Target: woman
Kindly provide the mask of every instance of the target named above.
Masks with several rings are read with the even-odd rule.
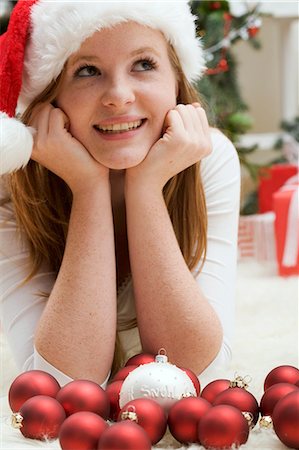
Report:
[[[211,129],[192,83],[203,71],[202,51],[195,36],[193,18],[185,2],[52,2],[37,0],[29,2],[20,1],[15,8],[6,40],[19,28],[23,30],[25,53],[22,85],[16,95],[23,125],[13,119],[16,100],[1,108],[5,133],[10,125],[22,127],[18,134],[22,145],[8,137],[8,144],[3,143],[4,161],[4,178],[11,201],[2,202],[2,263],[4,274],[2,309],[3,326],[21,370],[37,368],[51,372],[62,385],[75,378],[89,379],[105,385],[110,375],[129,357],[141,351],[154,353],[164,346],[171,362],[191,369],[199,375],[207,368],[216,370],[229,361],[232,330],[239,192],[239,168],[237,155],[232,145],[219,131]],[[18,66],[8,56],[9,68]],[[35,130],[33,140],[28,125]],[[29,37],[24,32],[27,25]]]

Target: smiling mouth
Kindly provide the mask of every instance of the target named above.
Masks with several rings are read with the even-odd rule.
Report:
[[[102,125],[94,125],[94,128],[98,131],[104,134],[113,134],[124,133],[140,128],[145,121],[147,119],[142,119],[137,121],[124,123],[111,124],[100,126]]]

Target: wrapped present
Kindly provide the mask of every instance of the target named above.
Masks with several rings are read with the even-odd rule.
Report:
[[[275,234],[277,254],[278,268],[279,274],[283,276],[294,275],[299,275],[299,178],[295,177],[290,180],[275,193],[273,195],[273,205],[275,216]]]
[[[288,179],[297,174],[298,168],[295,164],[277,164],[267,168],[263,168],[260,172],[259,176],[258,197],[259,213],[264,213],[268,211],[273,211],[272,196]]]
[[[238,260],[247,259],[252,259],[263,262],[267,261],[270,262],[276,262],[276,256],[274,228],[275,214],[272,212],[261,214],[256,214],[245,216],[240,216],[239,222],[238,241]]]

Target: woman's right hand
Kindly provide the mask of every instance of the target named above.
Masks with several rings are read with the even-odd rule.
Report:
[[[37,106],[29,125],[35,128],[34,143],[31,159],[39,163],[54,173],[65,181],[74,194],[83,191],[94,188],[97,182],[105,180],[109,183],[109,169],[99,163],[92,157],[84,146],[75,138],[69,133],[69,120],[65,113],[60,109],[48,103],[44,103]]]

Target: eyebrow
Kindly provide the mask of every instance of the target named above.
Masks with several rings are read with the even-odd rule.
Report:
[[[70,65],[75,65],[78,61],[83,60],[87,61],[88,62],[95,62],[99,61],[99,57],[92,55],[79,55],[77,56],[72,58],[72,56],[69,61]],[[155,49],[151,47],[142,47],[140,48],[135,50],[130,53],[130,56],[135,56],[148,52],[154,53],[157,57],[161,56],[159,52]]]

